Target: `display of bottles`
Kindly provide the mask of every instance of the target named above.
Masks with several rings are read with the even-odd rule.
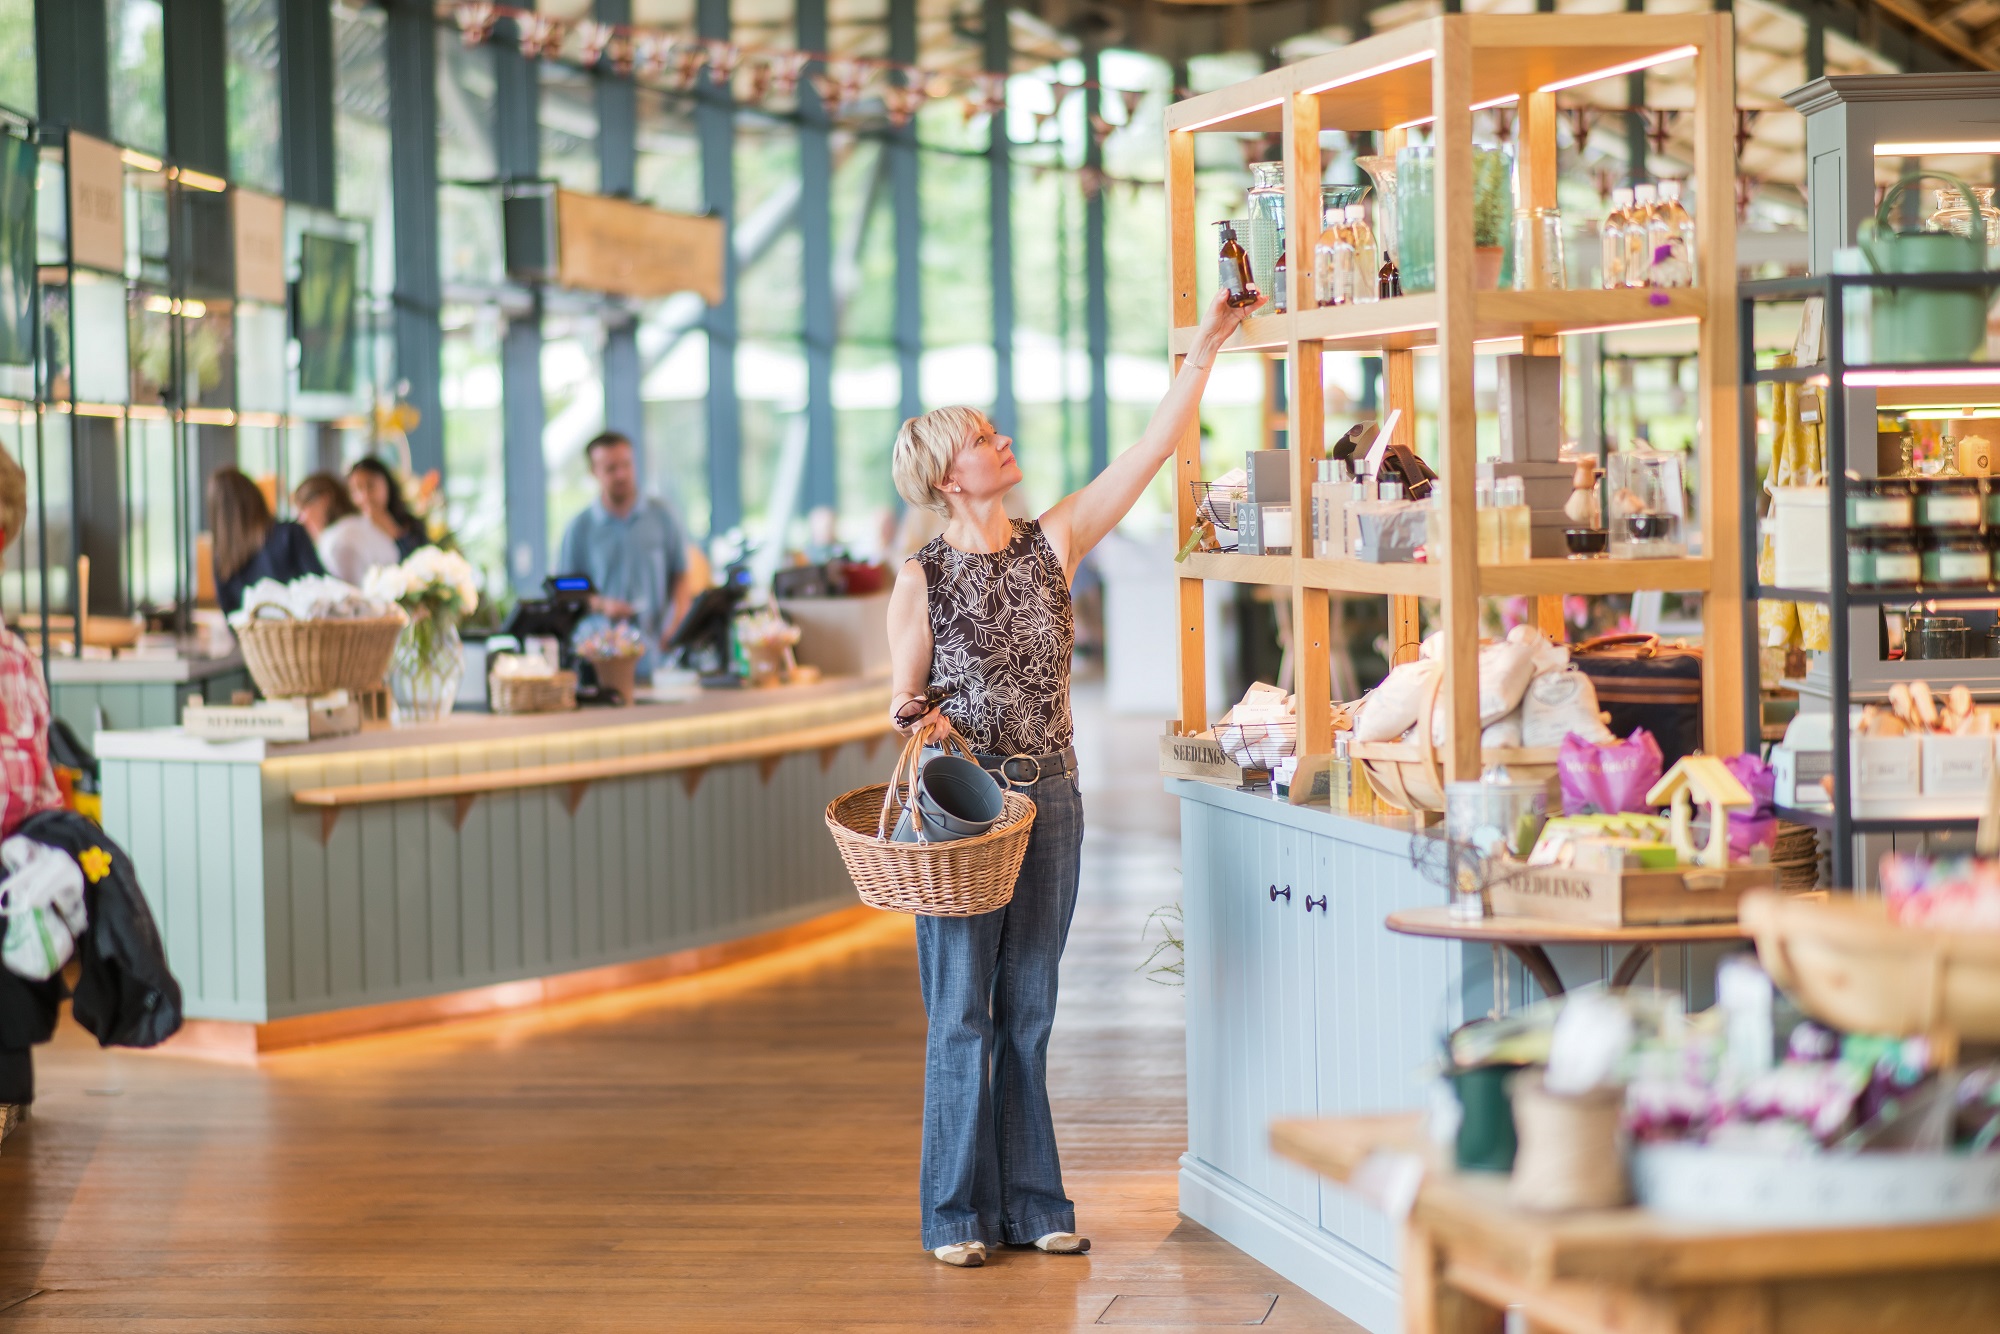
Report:
[[[1696,232],[1694,220],[1680,200],[1681,182],[1664,180],[1659,187],[1661,202],[1656,210],[1655,263],[1655,286],[1692,287],[1696,282]],[[1659,246],[1665,244],[1671,248],[1668,272],[1662,276]]]
[[[1602,286],[1608,289],[1622,288],[1625,284],[1626,256],[1626,233],[1630,226],[1633,191],[1628,187],[1616,187],[1612,192],[1612,208],[1605,221],[1601,235]]]
[[[1530,559],[1532,514],[1526,500],[1525,483],[1521,477],[1502,477],[1493,483],[1494,507],[1498,515],[1497,534],[1498,560],[1502,562],[1523,562]]]
[[[1376,301],[1380,294],[1378,282],[1374,278],[1378,271],[1378,251],[1374,235],[1367,221],[1364,207],[1358,203],[1345,206],[1345,220],[1353,253],[1354,280],[1353,301],[1365,304]]]
[[[1639,183],[1632,188],[1633,200],[1624,234],[1625,250],[1623,281],[1626,288],[1644,288],[1652,285],[1651,270],[1652,248],[1650,236],[1656,197],[1655,187],[1649,183]]]
[[[1357,275],[1354,237],[1343,210],[1337,207],[1327,209],[1325,223],[1315,247],[1315,295],[1318,306],[1344,305],[1353,302]]]
[[[1476,526],[1476,549],[1478,563],[1482,566],[1494,565],[1500,562],[1500,515],[1495,500],[1493,485],[1485,480],[1475,484]]]
[[[1645,183],[1613,189],[1612,204],[1601,231],[1602,280],[1604,288],[1686,288],[1696,284],[1696,229],[1693,217],[1680,200],[1680,182],[1668,181],[1657,184]]]
[[[1227,293],[1227,304],[1234,308],[1254,307],[1262,298],[1254,281],[1249,258],[1239,241],[1231,222],[1226,221],[1216,224],[1220,229],[1220,246],[1218,256],[1218,273],[1220,285]]]
[[[1352,459],[1330,459],[1321,461],[1318,479],[1312,487],[1313,544],[1311,554],[1318,559],[1339,559],[1348,557],[1346,512],[1366,498],[1366,486],[1354,478]]]

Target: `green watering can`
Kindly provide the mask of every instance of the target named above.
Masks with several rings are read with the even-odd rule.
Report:
[[[1863,221],[1859,241],[1864,258],[1875,274],[1969,272],[1986,270],[1987,224],[1969,188],[1957,178],[1941,173],[1916,173],[1901,180],[1885,194],[1874,217]],[[1980,358],[1985,350],[1987,310],[1996,289],[1989,287],[1950,290],[1879,287],[1872,289],[1872,361],[1879,363],[1963,362]],[[1963,237],[1947,231],[1896,231],[1890,221],[1893,206],[1905,191],[1927,178],[1952,184],[1972,207],[1973,234]]]

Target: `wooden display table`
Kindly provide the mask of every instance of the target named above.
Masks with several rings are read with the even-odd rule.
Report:
[[[1665,1221],[1638,1209],[1541,1216],[1508,1205],[1505,1178],[1428,1169],[1402,1228],[1403,1329],[1411,1334],[1482,1334],[1499,1329],[1499,1310],[1518,1305],[1538,1334],[1901,1334],[1991,1334],[2000,1308],[2000,1216],[1925,1225],[1787,1230],[1723,1230]],[[1423,1153],[1420,1119],[1409,1115],[1275,1122],[1270,1136],[1274,1150],[1344,1185],[1375,1154]]]
[[[1445,906],[1404,910],[1389,915],[1384,922],[1389,930],[1401,934],[1504,946],[1513,952],[1549,997],[1561,995],[1565,989],[1545,947],[1555,945],[1629,946],[1611,980],[1612,987],[1629,986],[1657,946],[1748,939],[1739,922],[1666,924],[1620,927],[1609,927],[1522,916],[1501,916],[1472,920],[1454,918]]]

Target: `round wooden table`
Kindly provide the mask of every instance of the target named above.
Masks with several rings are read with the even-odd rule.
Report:
[[[1664,924],[1616,927],[1519,916],[1501,916],[1472,919],[1454,918],[1449,907],[1428,907],[1395,912],[1386,917],[1387,928],[1399,934],[1491,944],[1512,951],[1549,997],[1563,994],[1564,987],[1544,947],[1551,945],[1628,946],[1628,950],[1613,974],[1612,986],[1629,986],[1657,946],[1746,939],[1747,934],[1738,922]]]

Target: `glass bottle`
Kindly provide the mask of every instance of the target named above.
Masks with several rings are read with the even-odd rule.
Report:
[[[1325,225],[1315,246],[1315,296],[1318,306],[1344,305],[1350,297],[1353,281],[1352,267],[1353,253],[1343,210],[1329,207],[1326,211]]]
[[[1226,303],[1234,308],[1253,307],[1261,300],[1261,294],[1256,287],[1251,270],[1249,258],[1239,241],[1231,222],[1225,221],[1216,224],[1220,229],[1220,247],[1218,256],[1219,282],[1228,294]]]
[[[1278,252],[1274,262],[1273,275],[1273,306],[1275,313],[1286,313],[1288,306],[1288,272],[1287,253],[1282,247]]]
[[[1476,527],[1476,546],[1478,563],[1484,566],[1496,564],[1500,562],[1500,516],[1492,483],[1483,480],[1475,483]]]
[[[1678,193],[1677,184],[1665,181],[1660,187],[1660,199],[1651,210],[1648,222],[1649,276],[1652,286],[1663,288],[1683,288],[1691,286],[1691,273],[1681,235],[1680,222],[1674,215],[1675,205],[1666,197],[1669,190]]]
[[[1531,511],[1526,501],[1524,480],[1519,477],[1505,477],[1493,482],[1494,507],[1498,517],[1498,559],[1502,562],[1525,562],[1531,557]]]
[[[1629,187],[1616,187],[1612,193],[1612,208],[1605,221],[1601,234],[1601,262],[1603,286],[1608,289],[1622,288],[1624,284],[1625,262],[1625,233],[1629,225],[1633,193]]]
[[[1252,183],[1248,193],[1248,209],[1251,217],[1267,219],[1273,227],[1281,253],[1285,234],[1285,170],[1283,161],[1250,163]]]
[[[1651,183],[1642,183],[1633,187],[1633,202],[1625,232],[1624,286],[1628,288],[1644,288],[1651,285],[1651,225],[1656,202],[1656,189]]]
[[[1345,222],[1352,244],[1354,277],[1352,299],[1358,303],[1371,303],[1378,299],[1379,289],[1375,276],[1378,269],[1378,253],[1375,239],[1366,219],[1365,209],[1359,204],[1351,204],[1345,208]]]
[[[1681,201],[1681,181],[1665,181],[1659,186],[1662,199],[1661,211],[1667,215],[1672,233],[1678,238],[1680,256],[1685,266],[1685,281],[1679,285],[1692,287],[1697,284],[1696,226],[1691,214]]]
[[[1378,297],[1382,299],[1400,297],[1404,294],[1401,284],[1400,271],[1392,255],[1385,251],[1382,265],[1378,271],[1377,280]]]

